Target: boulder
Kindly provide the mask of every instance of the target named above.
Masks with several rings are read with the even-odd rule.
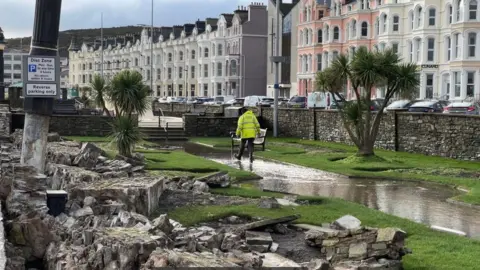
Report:
[[[156,249],[150,256],[149,260],[142,266],[141,270],[149,270],[158,269],[160,268],[155,268],[155,264],[161,267],[169,267],[173,268],[186,267],[210,268],[217,267],[239,267],[239,265],[232,262],[226,258],[216,256],[212,253],[208,252],[197,253],[199,252],[192,253],[172,250],[162,249]]]
[[[334,227],[341,230],[352,230],[357,229],[361,227],[361,221],[355,217],[350,215],[346,215],[336,220],[333,224]]]
[[[71,166],[75,158],[80,152],[80,144],[76,142],[72,141],[65,141],[61,142],[52,142],[47,144],[47,162],[54,164],[61,164]]]
[[[79,153],[75,158],[72,163],[73,165],[89,169],[94,169],[98,161],[98,157],[101,156],[105,156],[104,151],[92,143],[83,143]]]
[[[238,235],[230,233],[226,233],[224,236],[222,243],[220,247],[220,250],[225,251],[223,252],[231,250],[236,249],[241,245],[241,237]]]
[[[272,209],[280,208],[281,207],[280,202],[279,204],[275,198],[262,198],[258,204],[258,206],[259,208]]]
[[[89,183],[98,181],[102,178],[98,173],[82,168],[70,166],[60,164],[56,164],[48,163],[46,169],[48,177],[50,176],[47,182],[49,189],[59,190],[59,189],[68,191],[75,187],[79,185],[81,186]]]
[[[94,197],[88,196],[84,198],[83,202],[83,206],[86,207],[90,207],[94,206],[95,202],[96,204],[96,199]]]
[[[153,232],[157,232],[160,231],[168,235],[170,235],[172,232],[174,228],[175,227],[171,224],[167,214],[162,214],[157,218],[153,220],[152,225],[153,225],[152,230]]]
[[[227,172],[218,172],[203,177],[197,178],[197,181],[205,182],[210,188],[224,188],[230,186],[230,178]]]
[[[61,141],[61,137],[58,132],[54,132],[52,133],[48,133],[47,138],[47,142],[57,142]]]
[[[193,184],[193,192],[196,193],[207,193],[209,191],[209,187],[206,183],[198,181],[195,181]]]

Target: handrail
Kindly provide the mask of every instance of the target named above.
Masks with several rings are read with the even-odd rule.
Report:
[[[163,126],[162,125],[162,117],[165,117],[162,109],[160,108],[159,108],[161,115],[160,117],[159,115],[159,127]],[[168,143],[168,122],[166,122],[166,126],[162,127],[164,128],[164,131],[166,135],[166,143]]]

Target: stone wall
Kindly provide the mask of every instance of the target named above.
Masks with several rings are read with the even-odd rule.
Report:
[[[185,128],[185,135],[193,137],[222,137],[229,136],[230,132],[236,130],[238,118],[222,117],[218,117],[200,116],[193,114],[186,114],[183,116]]]
[[[9,135],[11,131],[11,115],[8,104],[0,104],[0,137],[5,136],[9,136]]]
[[[224,114],[225,105],[214,105],[192,104],[181,104],[161,103],[155,102],[152,104],[153,114],[156,116],[161,116],[161,115],[173,117],[182,117],[183,114],[188,113],[195,113],[204,112],[208,116],[218,116]]]
[[[73,115],[53,115],[50,121],[49,132],[58,132],[62,136],[109,136],[112,132],[112,128],[111,124],[113,119],[107,116]]]

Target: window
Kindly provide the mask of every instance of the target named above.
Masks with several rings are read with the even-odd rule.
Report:
[[[356,29],[357,31],[357,27],[356,20],[353,20],[352,23],[351,27],[352,37],[356,37],[357,36]]]
[[[415,39],[415,46],[416,52],[415,59],[418,63],[421,59],[420,57],[421,49],[421,39]]]
[[[13,59],[15,60],[13,61],[21,61],[22,60],[22,56],[20,55],[14,55]]]
[[[387,31],[387,19],[388,19],[386,14],[384,14],[382,20],[383,18],[383,33],[386,33]]]
[[[147,61],[147,65],[150,65],[150,60],[151,60],[149,56],[148,55],[147,59],[146,63]]]
[[[196,55],[196,51],[194,50],[192,50],[191,53],[191,58],[192,60],[195,59]]]
[[[184,85],[180,84],[178,86],[178,96],[183,96],[183,86]]]
[[[456,20],[458,23],[461,19],[461,15],[462,5],[461,0],[457,0],[456,15]]]
[[[219,62],[217,64],[217,76],[222,76],[223,71],[222,68],[222,64],[223,63]]]
[[[393,29],[392,27],[393,32],[398,32],[399,30],[399,16],[395,15],[393,18]]]
[[[147,70],[147,80],[150,80],[151,78],[151,70]]]
[[[470,0],[469,5],[469,20],[476,20],[477,18],[477,9],[478,5],[477,4],[477,0]]]
[[[215,44],[212,44],[212,56],[215,56],[215,52],[216,52],[215,48],[216,48]]]
[[[323,32],[321,29],[317,31],[317,43],[322,43],[323,36]]]
[[[377,0],[377,6],[381,6],[382,4],[382,0]]]
[[[208,84],[203,84],[204,94],[205,97],[209,96],[208,95]]]
[[[435,43],[435,39],[433,38],[428,38],[427,46],[427,61],[434,61],[434,55]]]
[[[409,14],[410,25],[410,29],[413,30],[414,28],[414,20],[413,11],[410,11]]]
[[[322,69],[322,54],[317,54],[317,71],[321,71]]]
[[[86,70],[86,65],[84,64],[82,64],[82,70]]]
[[[183,75],[183,67],[178,67],[178,78],[181,79],[182,79]]]
[[[362,22],[361,27],[361,36],[363,37],[367,37],[368,35],[368,23],[366,22]]]
[[[327,24],[325,27],[325,33],[326,41],[328,42],[330,39],[329,32],[330,34],[329,30],[329,26]]]
[[[468,36],[468,57],[475,57],[476,45],[476,33],[469,33]]]
[[[168,62],[172,62],[172,53],[168,53]]]
[[[93,67],[92,63],[89,63],[89,70],[92,70],[93,68]]]
[[[168,69],[168,73],[167,77],[168,75],[168,80],[171,80],[172,78],[172,69],[170,66]]]
[[[447,53],[447,61],[450,61],[451,59],[451,52],[452,46],[451,37],[447,37],[446,39]]]
[[[21,79],[22,77],[21,78],[21,74],[17,73],[14,73],[13,76],[14,79]]]
[[[454,86],[455,94],[454,92],[455,97],[460,97],[461,93],[461,86],[460,75],[460,71],[459,73],[458,71],[453,73],[454,81]]]
[[[4,70],[11,70],[12,68],[13,67],[9,64],[5,64],[4,66]]]
[[[157,80],[161,80],[161,69],[157,69]]]
[[[237,74],[237,65],[236,61],[232,60],[234,61],[231,61],[230,68],[230,75],[232,76],[236,76]]]
[[[318,20],[322,19],[324,16],[324,11],[323,10],[319,10],[318,13]]]
[[[420,28],[421,27],[422,15],[422,9],[420,6],[417,11],[417,25],[416,23],[417,28]]]
[[[380,32],[380,22],[378,16],[375,21],[375,35],[378,36]]]
[[[191,68],[191,79],[194,79],[195,77],[195,66],[191,66],[190,70]]]
[[[467,75],[467,86],[466,93],[467,97],[473,97],[474,95],[475,77],[475,72],[468,72]]]
[[[204,64],[204,69],[203,67],[204,73],[204,77],[208,77],[208,64]]]
[[[206,48],[204,50],[204,57],[209,57],[209,50],[210,49]]]
[[[426,74],[426,78],[425,93],[425,98],[430,99],[434,98],[433,97],[433,74]]]
[[[429,11],[429,24],[427,25],[432,26],[436,25],[435,24],[435,20],[436,12],[435,8],[430,8]]]
[[[399,45],[398,43],[392,43],[392,50],[394,53],[398,53]]]
[[[218,83],[216,84],[217,88],[217,95],[222,95],[222,83]]]
[[[454,58],[456,58],[456,59],[460,57],[460,48],[459,44],[460,40],[460,34],[458,33],[457,32],[454,36],[455,47],[454,52]]]
[[[12,60],[12,56],[10,55],[5,55],[4,58],[5,61],[11,61]]]
[[[19,64],[14,64],[13,67],[14,70],[21,70],[21,65]]]
[[[183,61],[184,54],[183,51],[180,51],[179,54],[179,61]]]
[[[413,62],[413,42],[411,41],[409,41],[409,61],[412,62]]]
[[[223,48],[222,44],[219,44],[217,48],[218,52],[217,54],[218,56],[222,56],[223,54]]]
[[[335,61],[338,57],[339,54],[338,51],[334,51],[332,57],[332,61]]]
[[[338,41],[339,39],[339,29],[338,27],[334,27],[333,33],[333,37],[334,41]]]

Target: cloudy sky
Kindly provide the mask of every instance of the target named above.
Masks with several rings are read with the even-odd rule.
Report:
[[[60,30],[88,28],[100,28],[101,14],[103,11],[104,21],[104,27],[121,26],[143,24],[150,24],[151,11],[151,0],[63,0],[61,17]],[[217,17],[221,13],[230,13],[240,5],[247,5],[252,2],[260,2],[266,4],[268,0],[154,0],[154,26],[167,26],[192,22],[209,17]],[[3,30],[6,38],[22,37],[31,35],[33,27],[33,20],[35,4],[36,0],[1,0],[0,15],[0,26]]]

